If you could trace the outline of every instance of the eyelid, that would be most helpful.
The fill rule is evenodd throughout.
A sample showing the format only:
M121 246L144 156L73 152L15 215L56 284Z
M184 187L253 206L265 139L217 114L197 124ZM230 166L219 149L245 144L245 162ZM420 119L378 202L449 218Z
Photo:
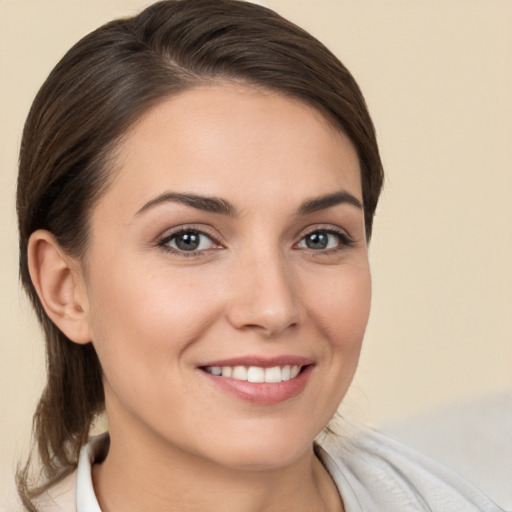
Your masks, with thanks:
M318 250L314 250L315 252L322 253L335 252L342 249L352 245L356 242L353 237L349 235L347 231L341 227L330 224L318 224L316 225L308 226L307 228L303 229L299 235L299 239L294 245L294 247L297 247L299 243L303 241L305 237L306 237L316 232L322 232L330 234L338 235L340 238L340 247L332 249Z
M192 224L184 224L167 230L157 238L157 246L170 253L186 257L203 255L204 253L208 253L213 250L223 249L224 247L223 243L219 240L221 238L216 234L212 233L212 230L208 226ZM207 249L188 251L183 251L172 247L168 245L171 240L181 234L187 233L192 232L208 237L216 247Z

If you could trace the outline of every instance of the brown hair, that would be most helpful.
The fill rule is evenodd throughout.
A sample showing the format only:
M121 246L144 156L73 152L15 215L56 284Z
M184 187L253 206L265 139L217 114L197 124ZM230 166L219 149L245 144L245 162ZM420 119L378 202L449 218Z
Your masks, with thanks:
M383 180L383 173L373 126L362 95L353 77L332 53L308 33L264 7L234 0L169 0L155 3L134 17L112 21L89 34L72 47L52 71L36 96L25 125L20 152L17 200L20 240L20 276L44 330L47 356L47 384L34 415L34 434L46 484L31 489L28 484L29 462L18 474L18 491L28 510L37 510L30 500L76 466L80 448L86 442L92 421L105 408L101 367L92 344L82 345L72 343L50 320L42 307L30 278L27 265L27 246L30 235L39 228L50 231L68 254L80 257L87 247L89 213L109 182L109 161L121 136L142 114L159 101L195 86L227 80L253 84L297 98L319 109L351 138L360 159L366 234L370 238L373 218Z

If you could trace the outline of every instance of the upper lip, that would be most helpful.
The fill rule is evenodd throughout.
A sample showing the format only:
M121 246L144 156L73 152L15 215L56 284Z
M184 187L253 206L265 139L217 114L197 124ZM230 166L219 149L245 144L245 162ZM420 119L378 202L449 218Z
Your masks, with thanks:
M212 366L222 367L227 366L231 367L236 366L253 366L267 368L290 365L291 366L306 366L316 363L313 359L307 357L294 355L282 355L273 357L253 355L247 355L225 359L213 360L197 366L201 367Z

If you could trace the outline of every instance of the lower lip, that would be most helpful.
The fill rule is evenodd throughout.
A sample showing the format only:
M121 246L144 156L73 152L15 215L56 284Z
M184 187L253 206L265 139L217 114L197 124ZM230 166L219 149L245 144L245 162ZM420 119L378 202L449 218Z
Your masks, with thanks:
M220 389L241 399L250 402L263 405L275 405L290 399L298 395L304 390L314 365L308 365L294 378L287 381L282 381L278 383L255 383L224 377L213 375L203 370L199 370L212 384Z

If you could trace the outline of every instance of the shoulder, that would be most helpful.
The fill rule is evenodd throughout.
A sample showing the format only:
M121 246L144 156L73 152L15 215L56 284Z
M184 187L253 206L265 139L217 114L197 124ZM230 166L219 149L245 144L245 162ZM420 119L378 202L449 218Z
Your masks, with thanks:
M51 487L37 499L37 505L39 508L40 512L75 512L76 508L76 492L77 472L76 470Z
M343 497L348 503L346 507L349 512L363 511L367 512L416 511L434 510L438 512L499 512L503 511L480 491L461 476L437 462L410 449L400 443L369 429L361 428L352 428L341 435L329 434L319 442L318 455L335 481Z
M94 491L91 472L92 465L104 459L109 448L109 438L108 434L92 437L81 450L77 469L56 482L40 495L32 500L38 512L101 512ZM8 506L4 508L4 502L0 506L0 512L28 512L12 492Z
M76 490L77 474L76 470L57 482L40 495L33 499L33 502L36 507L38 512L76 512ZM0 505L0 512L27 512L27 509L22 505L21 501L13 489L5 496L2 495L2 502Z

